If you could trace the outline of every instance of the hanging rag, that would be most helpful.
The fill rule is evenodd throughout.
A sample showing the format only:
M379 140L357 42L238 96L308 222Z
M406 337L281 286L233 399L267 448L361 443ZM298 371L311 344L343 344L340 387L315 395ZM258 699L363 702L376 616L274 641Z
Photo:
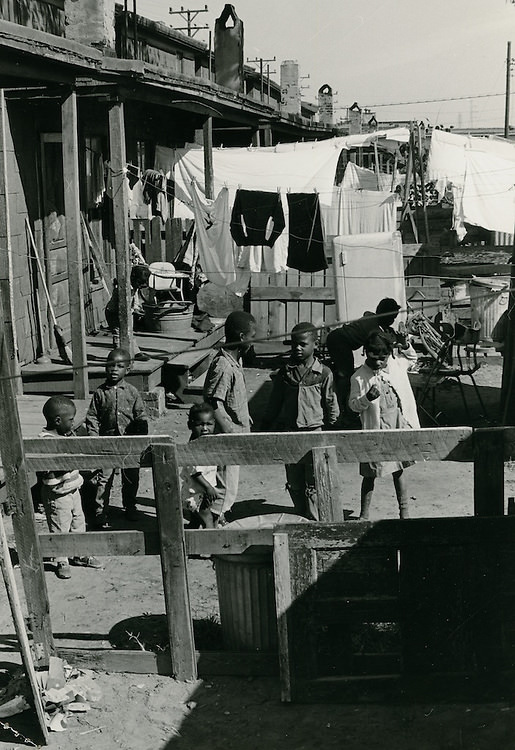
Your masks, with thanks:
M328 266L324 251L324 239L321 222L319 198L318 194L294 193L287 194L289 218L289 237L287 267L306 272L314 272L326 269Z
M272 247L285 227L285 222L280 193L244 190L240 189L236 192L231 218L230 227L232 237L238 246L252 246L261 245Z
M200 264L207 279L216 285L229 287L235 294L243 294L248 286L250 275L248 271L243 272L236 267L236 261L237 249L232 240L229 229L229 192L227 188L223 188L214 201L202 200L197 187L194 183L190 186L195 220L195 227Z

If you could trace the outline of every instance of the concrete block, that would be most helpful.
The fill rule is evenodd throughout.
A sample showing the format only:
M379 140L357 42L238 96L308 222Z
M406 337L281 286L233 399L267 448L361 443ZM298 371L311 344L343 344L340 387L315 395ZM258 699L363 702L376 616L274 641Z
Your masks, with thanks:
M141 393L150 420L155 420L162 416L166 412L165 401L165 389L161 386L157 386L150 391Z

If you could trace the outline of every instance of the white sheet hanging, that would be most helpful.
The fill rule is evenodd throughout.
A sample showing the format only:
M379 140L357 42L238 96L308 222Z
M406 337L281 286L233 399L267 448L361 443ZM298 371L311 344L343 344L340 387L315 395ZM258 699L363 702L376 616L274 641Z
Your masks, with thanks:
M227 189L222 189L214 201L209 201L201 198L197 188L193 183L190 187L196 225L197 243L200 265L208 280L219 286L227 286L238 294L244 293L249 284L249 274L237 268L237 258L236 249L231 236L229 227L230 221L229 198Z
M461 239L465 233L464 222L483 227L493 231L512 233L515 223L515 145L506 140L463 136L436 130L432 135L427 174L428 179L437 181L438 190L441 195L450 182L453 187L454 209L454 227Z

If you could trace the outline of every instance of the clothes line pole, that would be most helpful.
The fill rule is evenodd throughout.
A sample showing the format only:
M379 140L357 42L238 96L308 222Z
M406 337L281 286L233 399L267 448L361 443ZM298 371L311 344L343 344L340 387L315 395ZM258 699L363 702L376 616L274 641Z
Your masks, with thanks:
M204 162L205 184L205 197L209 199L214 199L214 183L213 160L212 126L213 118L210 116L205 121L203 127L203 140Z
M423 209L423 213L425 236L426 243L429 244L430 240L427 207L427 199L425 187L425 174L422 153L422 147L421 128L419 123L417 126L417 142L418 150L419 168L421 187L421 192Z
M510 98L511 76L512 59L511 58L511 41L507 41L507 48L506 71L505 109L504 132L504 138L509 138L510 120Z

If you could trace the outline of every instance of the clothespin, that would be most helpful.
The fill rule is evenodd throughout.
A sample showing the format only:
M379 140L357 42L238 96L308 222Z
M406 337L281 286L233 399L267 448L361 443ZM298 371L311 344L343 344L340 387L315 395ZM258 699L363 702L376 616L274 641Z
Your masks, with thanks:
M318 195L318 191L317 187L314 187L313 190L316 195Z
M224 181L223 186L224 188L228 188L228 186L227 181Z
M238 183L238 188L236 189L240 190L242 189L242 187L241 182L239 185Z
M281 188L279 185L277 188L277 193L280 194L281 192Z
M290 194L291 192L291 187L288 187L287 189L287 193Z

